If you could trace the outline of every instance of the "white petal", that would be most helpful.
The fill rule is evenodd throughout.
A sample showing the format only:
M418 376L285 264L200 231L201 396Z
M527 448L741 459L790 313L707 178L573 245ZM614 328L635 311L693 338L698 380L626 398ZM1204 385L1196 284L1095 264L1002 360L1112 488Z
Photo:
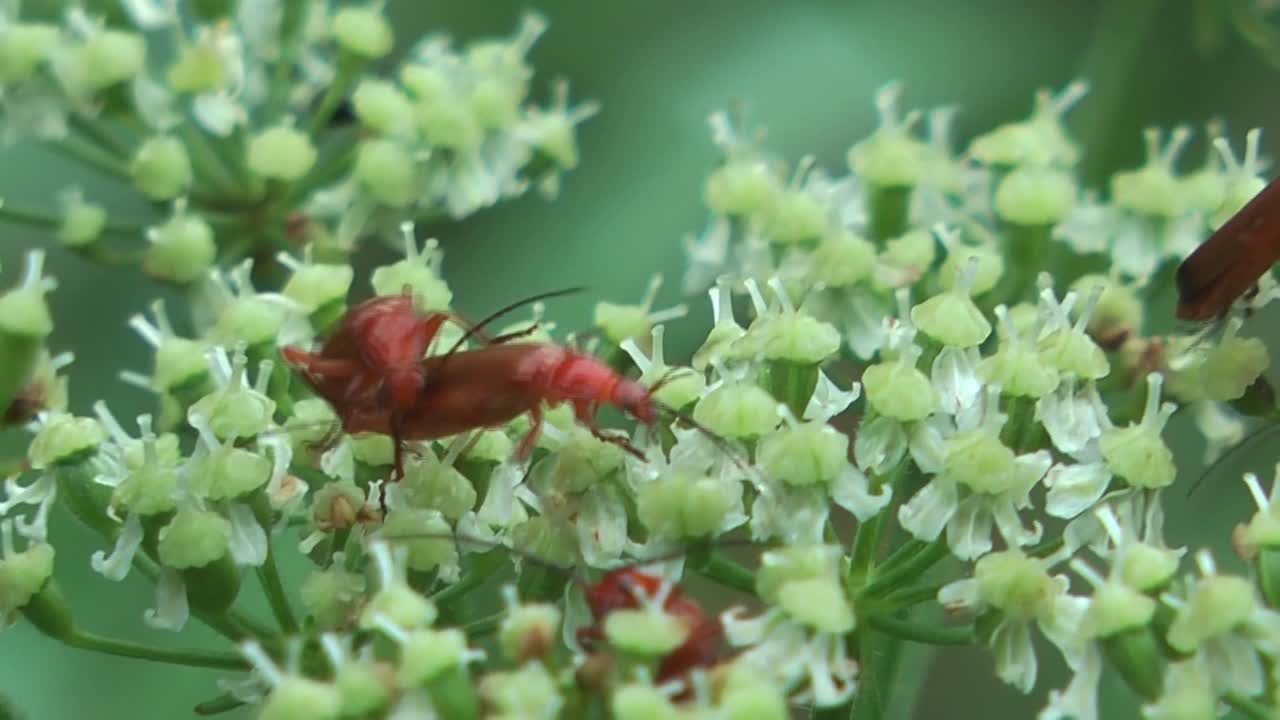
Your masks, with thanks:
M258 522L251 508L246 503L234 502L230 504L228 514L232 530L229 542L229 551L236 564L257 567L265 563L269 549L268 538L264 529Z
M952 553L961 560L973 560L991 551L992 516L987 502L981 496L970 496L960 503L957 511L947 525L947 540Z
M576 526L580 548L585 562L592 567L606 567L619 558L626 543L627 535L627 516L626 507L616 485L596 484L580 498Z
M1031 638L1030 628L1027 623L1006 620L994 632L991 640L998 677L1025 694L1030 692L1035 683L1038 664Z
M180 573L174 569L164 567L156 587L156 608L145 610L143 620L148 626L159 629L175 631L181 630L189 617L189 612L185 584Z
M913 424L910 433L909 450L913 460L923 474L934 475L942 472L945 466L945 458L946 454L945 439L956 431L948 416L936 414L924 420Z
M919 540L932 541L938 537L956 512L959 501L957 490L954 483L935 477L899 508L898 518L901 526Z
M885 416L878 416L859 427L855 437L855 458L859 467L868 472L879 475L887 473L901 461L907 451L907 436L902 423ZM940 437L937 444L941 448Z
M1048 705L1038 714L1038 720L1062 720L1069 718L1076 720L1097 720L1097 690L1103 667L1101 654L1091 645L1083 663L1076 671L1068 687L1063 691L1054 690L1050 692Z
M857 288L850 291L848 311L844 314L844 326L845 338L851 350L862 360L869 360L886 342L886 334L883 322L889 313L889 309L867 290Z
M247 112L238 99L225 91L201 93L193 102L193 114L198 123L208 132L219 137L228 137L237 126L245 124L247 120Z
M978 581L972 578L966 578L950 582L939 590L937 597L938 602L949 611L966 610L981 610L980 587Z
M997 527L1006 544L1011 547L1021 547L1033 544L1039 541L1042 535L1043 528L1037 521L1033 521L1030 528L1024 527L1022 520L1011 502L1006 499L996 499L990 505Z
M864 521L880 513L892 498L892 487L888 484L882 485L876 494L871 493L868 477L850 464L843 472L829 483L828 489L832 499L836 504L850 512L860 521Z
M1014 463L1014 478L1008 496L1018 507L1029 507L1028 497L1033 487L1042 479L1053 464L1052 456L1046 449L1035 452L1017 456Z
M1088 463L1071 465L1057 465L1049 470L1044 483L1048 490L1045 510L1050 516L1069 519L1074 518L1094 506L1108 487L1112 476L1103 463Z
M1264 688L1263 668L1258 653L1249 640L1238 635L1228 634L1211 638L1202 645L1201 651L1206 659L1206 665L1214 680L1214 686L1223 690L1236 692L1247 697L1258 695Z
M977 348L961 349L947 346L936 356L931 369L931 380L940 397L942 411L948 414L955 415L975 404L982 391L982 383L976 372L979 358Z
M143 530L137 514L129 513L118 535L111 555L107 556L101 551L94 552L91 557L91 568L110 580L119 581L126 577L131 566L135 554L143 538Z
M848 391L841 390L823 371L819 370L817 383L803 416L805 420L824 422L846 410L860 396L861 388L860 383L854 382Z
M1035 419L1042 423L1055 447L1063 453L1072 454L1078 453L1092 440L1101 435L1101 428L1096 409L1091 401L1082 393L1076 392L1076 383L1066 380L1053 392L1039 399L1036 404Z

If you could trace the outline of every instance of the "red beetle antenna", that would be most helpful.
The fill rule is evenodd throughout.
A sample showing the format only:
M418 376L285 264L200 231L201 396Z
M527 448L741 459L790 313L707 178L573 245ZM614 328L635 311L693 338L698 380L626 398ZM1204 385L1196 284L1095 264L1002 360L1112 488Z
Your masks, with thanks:
M1198 489L1205 479L1217 469L1225 460L1236 455L1238 451L1242 450L1259 440L1280 429L1280 421L1261 426L1253 431L1239 442L1230 448L1207 466L1203 472L1192 485L1186 494L1188 498Z

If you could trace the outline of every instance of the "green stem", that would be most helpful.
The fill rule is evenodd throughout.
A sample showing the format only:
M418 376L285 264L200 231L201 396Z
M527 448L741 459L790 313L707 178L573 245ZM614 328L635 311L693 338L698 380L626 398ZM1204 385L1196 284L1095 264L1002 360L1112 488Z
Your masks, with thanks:
M860 524L856 532L851 550L850 569L849 577L852 587L861 587L871 575L876 553L880 544L884 513L882 512Z
M326 125L337 107L348 94L355 81L359 76L363 64L353 57L346 53L341 53L338 60L338 66L335 77L326 90L314 112L310 116L305 129L308 134L314 138Z
M695 568L699 574L724 586L754 596L756 592L756 578L755 573L730 559L713 552L707 556L706 560Z
M179 132L190 153L191 163L197 177L209 183L218 194L234 197L239 197L243 195L227 162L210 145L193 120L189 120L179 125Z
M181 650L151 647L126 641L103 637L80 631L76 632L62 639L64 643L72 647L111 655L186 666L230 670L244 670L249 668L247 661L237 655L199 650Z
M487 635L497 629L506 615L505 611L490 615L466 624L461 627L462 631L470 638L481 637Z
M99 149L119 161L124 162L130 157L127 149L112 137L92 118L78 114L72 114L69 120L70 126Z
M917 577L930 568L947 555L948 549L945 538L939 538L893 567L886 566L883 572L878 574L861 592L868 595L884 595Z
M923 602L935 600L943 585L938 584L899 589L886 595L883 600L884 605L896 611L908 608Z
M52 147L71 159L88 166L113 179L120 180L132 185L132 177L125 165L106 155L92 146L87 145L73 137L68 137L50 145Z
M929 626L889 616L877 616L869 619L869 625L878 631L896 638L934 645L969 645L977 641L974 626L950 627Z
M269 546L267 556L262 566L257 568L257 574L272 611L282 631L286 634L292 634L298 631L299 627L280 578L277 565L274 559L274 553Z
M1252 720L1274 720L1276 710L1260 702L1242 696L1237 693L1228 693L1221 698L1231 707Z
M10 202L0 203L0 221L39 229L56 230L60 228L63 222L62 218L50 212L26 208L14 207ZM108 221L104 227L103 232L127 235L141 235L146 227L141 223L131 222L125 223Z

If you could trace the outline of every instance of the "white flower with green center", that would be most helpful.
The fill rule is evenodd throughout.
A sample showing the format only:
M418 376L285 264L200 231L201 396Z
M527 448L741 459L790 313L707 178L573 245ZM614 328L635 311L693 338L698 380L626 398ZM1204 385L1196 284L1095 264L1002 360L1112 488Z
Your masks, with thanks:
M855 627L856 613L840 582L838 566L839 554L833 546L797 545L762 555L762 566L757 578L757 591L773 605L757 618L746 618L742 608L731 608L720 616L729 645L743 649L734 661L789 690L802 687L796 698L808 700L821 707L836 705L853 696L857 690L858 663L846 655L845 636Z
M1007 419L999 410L999 387L988 387L982 405L982 415L975 425L958 425L954 433L942 438L937 451L922 452L930 461L921 469L928 472L940 458L939 473L899 508L898 517L902 527L919 540L934 541L945 531L951 552L963 559L975 559L992 548L991 534L993 526L1009 546L1018 547L1037 542L1043 532L1038 522L1025 527L1018 511L1031 507L1030 492L1052 466L1052 457L1046 450L1018 456L1000 440L1000 431Z
M1178 652L1203 658L1214 688L1222 692L1235 692L1247 697L1256 696L1265 689L1264 662L1273 662L1280 654L1280 614L1262 603L1252 582L1242 577L1218 574L1213 558L1206 549L1195 555L1200 577L1188 579L1189 586L1185 596L1171 592L1161 595L1161 600L1177 613L1167 632L1166 639L1171 647Z
M1076 646L1079 627L1087 607L1087 600L1068 594L1069 582L1065 576L1051 574L1050 569L1070 554L1065 550L1057 555L1042 559L1028 557L1019 550L996 551L977 560L973 578L958 580L943 587L938 594L938 601L950 611L966 610L976 614L995 612L997 619L988 642L996 661L996 673L1003 680L1026 694L1034 686L1039 666L1030 631L1034 626L1059 649Z

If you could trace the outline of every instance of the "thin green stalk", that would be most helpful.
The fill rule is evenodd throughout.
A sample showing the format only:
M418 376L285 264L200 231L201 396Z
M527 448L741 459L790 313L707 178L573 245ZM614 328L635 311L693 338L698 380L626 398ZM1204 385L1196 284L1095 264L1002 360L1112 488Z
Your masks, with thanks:
M884 656L880 647L885 639L866 625L858 629L855 635L857 642L857 656L861 665L859 677L859 690L844 717L854 720L880 720L884 717L885 703L881 693L880 678L883 670L882 663Z
M86 145L76 137L68 137L50 145L66 156L80 163L88 166L111 178L131 184L132 180L131 175L124 164L104 154L92 146Z
M890 593L884 597L883 604L896 611L908 608L921 603L936 599L943 585L938 584L919 586L897 590Z
M1228 693L1221 698L1231 707L1252 720L1273 720L1275 716L1275 709L1255 700L1241 696L1237 693Z
M896 589L923 573L947 555L948 549L945 538L940 537L894 567L884 566L883 572L877 574L873 580L861 591L868 595L881 595Z
M8 202L0 203L0 221L28 227L50 230L56 230L61 227L63 219L59 216L47 211L16 207ZM104 227L102 232L126 235L141 235L146 227L141 223L133 222L118 222L108 221Z
M756 580L755 573L730 559L726 558L719 554L712 552L703 563L694 568L699 574L724 586L754 596L756 592Z
M179 132L190 154L191 163L197 177L211 184L217 193L235 197L243 195L234 175L226 161L211 146L191 119L179 126Z
M466 624L461 627L462 631L471 639L487 635L494 631L500 626L502 621L506 617L506 612L499 612L471 622Z
M851 553L849 578L854 588L861 586L871 574L876 553L880 545L883 520L885 513L881 513L860 524L854 538Z
M335 77L326 90L315 110L309 118L305 129L308 134L314 137L325 127L339 104L345 99L364 65L345 53L341 53L338 60L338 66Z
M889 616L876 616L868 620L869 625L878 631L899 639L934 645L966 645L976 643L976 635L973 625L957 627L945 627L924 625Z
M123 162L128 160L130 154L126 148L112 137L92 118L78 114L72 114L69 120L70 127L105 153L119 161Z
M110 655L195 667L231 670L247 670L250 664L241 656L211 651L157 648L126 641L103 637L81 631L77 631L62 640L69 646Z
M278 568L274 558L274 553L269 545L266 558L263 564L257 568L257 575L265 593L269 604L281 630L286 634L292 634L297 632L299 627L279 575Z

